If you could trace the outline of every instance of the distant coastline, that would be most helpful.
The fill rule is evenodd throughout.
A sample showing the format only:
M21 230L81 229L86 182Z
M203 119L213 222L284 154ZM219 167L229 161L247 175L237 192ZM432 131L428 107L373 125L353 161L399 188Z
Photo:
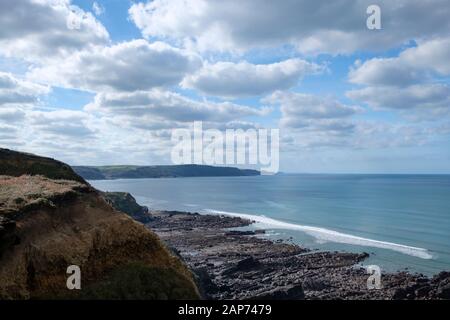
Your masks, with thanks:
M166 165L144 166L121 165L113 166L72 166L73 170L82 177L87 180L103 180L126 179L155 178L182 177L212 177L235 176L258 176L261 174L259 170L241 169L233 167L219 167L203 165L188 164L190 165Z

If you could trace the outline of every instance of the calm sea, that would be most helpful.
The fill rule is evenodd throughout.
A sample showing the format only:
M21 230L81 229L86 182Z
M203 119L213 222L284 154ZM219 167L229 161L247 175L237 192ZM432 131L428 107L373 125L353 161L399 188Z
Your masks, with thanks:
M291 237L299 244L319 250L334 250L356 252L369 252L372 256L363 264L376 264L386 271L408 270L431 275L445 269L450 271L450 175L329 175L283 174L274 176L193 178L131 179L100 181L90 181L93 186L104 191L127 191L134 195L138 202L152 209L179 210L204 213L219 213L249 217L258 222L251 228L262 228L269 230L265 237L286 239Z

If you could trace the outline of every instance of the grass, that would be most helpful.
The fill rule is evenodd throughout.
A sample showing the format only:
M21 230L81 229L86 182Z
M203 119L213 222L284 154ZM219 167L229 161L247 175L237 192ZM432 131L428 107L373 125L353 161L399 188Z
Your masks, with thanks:
M71 192L80 187L84 187L84 185L75 181L61 180L53 180L40 176L34 176L25 175L18 177L4 176L0 176L0 214L3 212L17 211L29 205L47 202L53 197Z
M26 174L31 175L41 175L53 179L74 180L85 184L85 181L73 171L71 167L64 163L50 158L41 157L31 154L18 152L0 148L0 173L4 175L19 176Z

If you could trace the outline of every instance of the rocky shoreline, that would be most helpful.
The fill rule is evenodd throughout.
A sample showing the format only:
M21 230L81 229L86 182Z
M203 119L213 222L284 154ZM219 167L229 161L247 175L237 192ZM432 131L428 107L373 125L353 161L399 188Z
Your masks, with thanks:
M356 265L369 256L367 253L324 252L312 251L294 244L281 241L270 241L263 236L264 230L252 231L238 231L229 229L251 225L252 221L236 217L169 211L151 211L152 219L145 225L154 231L178 255L182 258L196 275L198 284L205 299L377 299L450 299L450 272L443 272L431 278L422 275L403 272L383 274L381 278L382 288L368 290L367 285L368 274L365 269Z

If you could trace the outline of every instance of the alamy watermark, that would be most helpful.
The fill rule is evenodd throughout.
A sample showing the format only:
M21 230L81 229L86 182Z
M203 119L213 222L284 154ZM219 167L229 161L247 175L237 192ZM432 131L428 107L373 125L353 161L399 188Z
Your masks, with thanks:
M366 272L370 275L367 280L367 289L370 290L378 290L382 289L381 280L381 268L377 265L370 265L366 267Z
M67 279L66 284L67 288L70 290L81 290L81 270L79 266L75 265L71 265L67 267L66 273L70 275Z
M369 30L380 30L381 28L381 8L377 5L371 5L367 7L366 12L369 15L366 21L366 25Z
M276 174L279 170L279 129L226 129L224 132L217 129L203 129L203 124L200 120L193 123L193 129L181 128L172 130L172 141L174 145L171 152L171 161L175 164L188 164L223 165L232 166L237 165L258 166L262 174Z

